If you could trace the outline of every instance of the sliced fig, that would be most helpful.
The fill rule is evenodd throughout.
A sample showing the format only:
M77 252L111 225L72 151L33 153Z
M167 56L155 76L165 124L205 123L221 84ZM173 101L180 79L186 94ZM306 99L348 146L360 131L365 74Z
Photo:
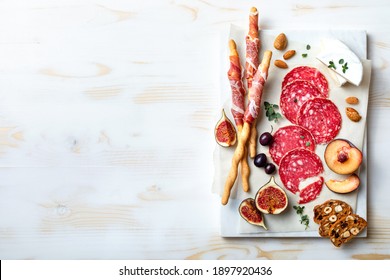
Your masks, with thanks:
M288 199L286 194L284 190L276 184L274 177L273 175L269 182L268 182L258 190L255 198L256 208L263 213L268 214L279 214L285 210L288 204Z
M262 213L256 208L255 204L255 200L252 198L247 198L241 202L240 207L239 205L239 210L241 217L249 223L257 226L261 226L265 229L267 230L266 226L265 226Z
M233 146L235 144L237 139L237 135L236 130L233 124L230 120L226 115L223 109L222 111L222 116L218 123L216 124L214 134L215 132L215 138L217 143L222 146L225 147Z

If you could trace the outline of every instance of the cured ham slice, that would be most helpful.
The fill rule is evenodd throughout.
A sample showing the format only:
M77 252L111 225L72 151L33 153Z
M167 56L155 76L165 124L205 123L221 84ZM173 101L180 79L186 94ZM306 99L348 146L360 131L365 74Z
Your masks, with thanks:
M336 137L339 132L341 128L342 117L337 107L333 102L328 99L322 98L314 98L305 102L301 107L298 115L297 122L300 125L304 127L311 132L317 144L325 144L329 142Z
M273 137L273 141L270 146L269 152L274 162L279 165L282 158L286 153L290 151L298 148L302 148L314 152L316 146L315 141L311 133L306 129L300 126L292 125L289 126L281 127L274 133Z
M254 120L256 120L260 111L262 94L263 94L263 90L268 74L268 68L264 70L264 67L259 67L259 68L254 77L252 82L252 86L249 91L249 103L246 109L244 116L244 121L249 124L252 124ZM269 51L269 53L265 53L264 56L269 55L270 58L271 54Z
M252 85L252 81L260 63L259 61L259 57L260 43L258 29L258 12L256 8L252 7L250 11L249 20L249 31L246 37L246 66L245 64L246 72L246 77L247 81L248 89L250 89Z
M234 41L230 39L229 46L231 51L230 52L229 61L230 59L230 67L228 73L228 77L230 84L231 88L232 104L231 111L234 118L235 123L237 126L242 128L243 123L243 119L245 108L245 94L246 92L242 80L240 60L239 56L236 50L236 45Z

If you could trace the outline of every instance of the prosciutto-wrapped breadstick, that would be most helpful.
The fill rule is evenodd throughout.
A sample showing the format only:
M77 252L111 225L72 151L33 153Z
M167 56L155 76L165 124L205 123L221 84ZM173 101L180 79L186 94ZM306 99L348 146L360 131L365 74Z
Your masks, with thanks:
M272 56L272 52L267 50L264 54L262 63L259 68L254 77L251 89L250 88L249 95L250 100L244 115L244 120L245 124L252 124L257 118L260 111L261 103L261 99L263 91L264 86L268 76L268 71L270 63Z
M243 120L245 108L245 93L246 93L242 79L242 74L240 61L236 46L234 40L230 40L229 42L230 56L229 54L230 63L230 67L228 73L228 78L230 83L232 95L232 106L231 111L234 118L238 133L238 137L240 137L243 125ZM247 193L249 190L249 181L250 169L247 160L247 156L244 156L241 161L241 170L243 190ZM243 152L247 154L247 151Z
M250 98L251 98L249 103L244 114L244 121L243 128L241 132L238 140L238 144L232 159L232 165L225 183L224 189L222 197L222 204L225 205L227 204L230 196L231 190L237 177L238 169L238 165L244 155L245 151L245 146L247 142L250 135L251 125L257 118L260 111L261 105L261 100L264 86L268 76L268 72L272 55L272 51L265 51L263 58L262 63L259 67L253 79L252 86L249 91Z
M248 90L251 88L252 84L253 77L258 68L259 64L259 54L261 43L259 38L258 13L257 9L253 6L250 11L249 20L249 29L248 33L246 37L246 75ZM254 158L256 154L257 138L256 120L252 125L250 138L249 139L249 154L251 158Z
M252 7L250 11L249 20L249 29L248 33L246 37L246 63L245 67L246 71L246 77L247 81L248 89L250 89L252 85L252 81L260 63L259 60L259 56L260 44L258 28L258 12L256 8Z
M231 111L238 129L240 127L242 128L245 109L245 93L246 93L242 79L241 68L239 56L237 51L235 41L230 39L229 44L229 48L230 52L229 57L230 63L230 67L228 71L228 78L230 83L232 94L232 106Z

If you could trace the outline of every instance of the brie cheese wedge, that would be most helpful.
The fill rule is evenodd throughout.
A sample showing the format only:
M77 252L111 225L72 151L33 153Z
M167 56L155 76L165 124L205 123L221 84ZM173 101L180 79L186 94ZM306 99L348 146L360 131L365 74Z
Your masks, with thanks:
M322 43L322 51L317 55L317 59L327 66L329 66L330 62L332 61L336 69L328 67L335 75L336 81L338 81L341 86L347 81L357 86L361 83L363 75L363 68L362 64L360 60L345 44L340 41L336 39L323 39L321 43ZM343 72L343 65L345 65L349 68ZM344 60L342 64L339 64L340 60Z
M347 84L347 80L341 76L331 69L328 68L328 72L333 79L337 82L338 86L343 86L346 82Z

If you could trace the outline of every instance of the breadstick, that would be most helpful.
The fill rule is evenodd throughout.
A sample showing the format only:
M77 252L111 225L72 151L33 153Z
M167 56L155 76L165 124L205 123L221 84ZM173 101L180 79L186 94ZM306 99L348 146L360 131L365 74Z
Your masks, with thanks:
M257 120L255 120L251 127L250 137L249 138L248 142L249 150L249 154L250 158L254 158L256 156L257 152L257 138L258 134L257 129Z
M227 204L230 196L231 190L234 184L237 177L238 169L238 165L245 153L245 146L248 139L250 135L250 124L247 122L245 122L242 131L241 130L239 141L232 159L232 165L227 178L222 196L222 204L225 205Z
M252 85L253 76L258 68L259 64L259 54L261 43L259 37L258 16L258 12L256 8L252 7L250 11L249 20L249 29L248 33L246 37L246 77L247 81L248 89L250 89ZM251 128L251 132L249 140L249 157L254 158L256 154L257 138L257 134L256 119Z
M252 86L249 93L251 98L249 103L244 114L244 123L243 128L238 139L238 143L234 154L232 160L232 165L225 183L224 189L222 197L222 204L225 205L227 204L230 196L231 190L234 184L237 177L237 173L238 165L244 155L245 151L245 146L247 142L250 135L250 131L252 123L257 117L260 111L261 98L262 96L264 85L266 81L268 76L268 72L272 55L272 51L265 51L262 62L254 77Z
M228 73L228 78L230 82L232 94L232 106L231 111L235 121L237 128L238 133L238 137L240 137L241 132L243 124L243 119L245 107L245 90L244 85L242 81L242 74L240 61L236 46L234 40L230 40L229 43L230 54L229 57L230 63L230 67ZM244 156L241 161L241 171L243 190L247 193L249 190L249 179L250 171L249 166L247 160L247 156ZM246 155L248 153L245 151Z

